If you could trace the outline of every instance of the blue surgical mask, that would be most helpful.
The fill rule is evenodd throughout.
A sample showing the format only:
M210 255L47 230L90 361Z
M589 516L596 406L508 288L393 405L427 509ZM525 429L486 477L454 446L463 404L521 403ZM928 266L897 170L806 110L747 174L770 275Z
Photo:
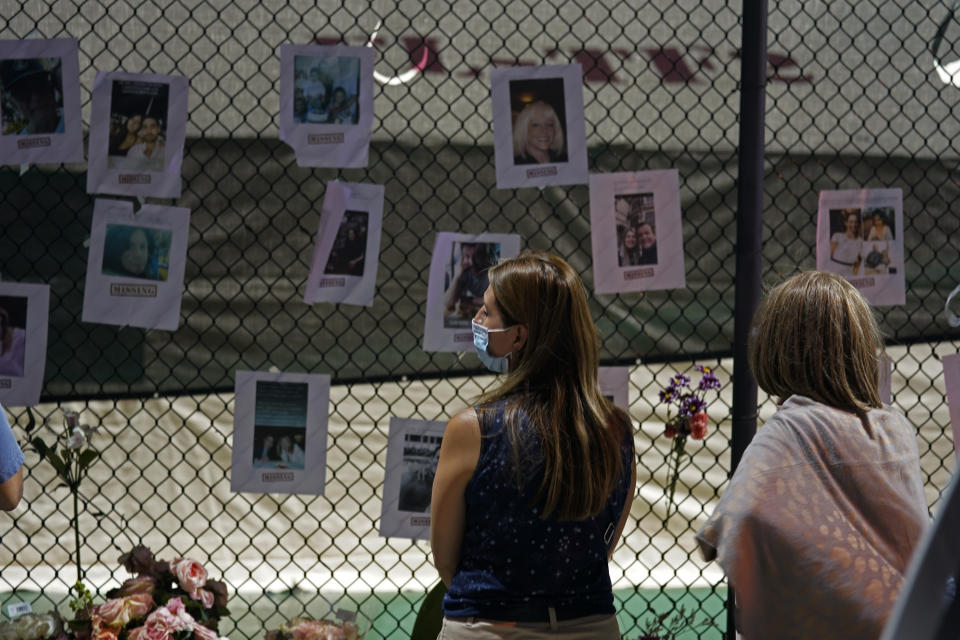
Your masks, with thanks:
M489 339L489 333L508 331L511 327L496 329L489 329L479 324L472 320L473 339L475 350L482 363L491 371L498 373L502 373L508 370L509 357L512 352L500 357L494 356L488 353Z

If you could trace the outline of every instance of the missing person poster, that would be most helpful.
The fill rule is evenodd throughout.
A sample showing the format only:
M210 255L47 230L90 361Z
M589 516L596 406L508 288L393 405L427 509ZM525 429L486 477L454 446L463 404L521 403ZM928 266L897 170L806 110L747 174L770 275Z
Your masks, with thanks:
M332 181L327 186L320 218L310 272L307 281L305 300L308 304L320 302L333 302L369 306L373 304L379 259L384 191L384 186L378 185Z
M154 74L136 74L121 72L98 72L92 92L91 121L87 183L87 193L103 193L123 195L175 198L181 195L181 168L184 150L187 113L188 82L186 77Z
M857 190L820 191L817 222L817 269L841 275L857 288L873 306L905 305L905 285L903 239L902 191L898 189L855 189Z
M236 376L233 444L231 476L231 491L238 492L278 493L323 495L325 485L330 376L325 374L284 373L237 371Z
M32 406L38 403L42 389L46 358L49 309L49 285L6 282L0 282L0 404L11 407Z
M578 64L531 67L500 68L491 70L491 97L494 127L497 188L536 187L586 183L588 179L583 93L582 67Z
M367 166L369 144L373 119L373 77L374 49L367 47L304 45L283 44L281 50L279 136L294 149L298 165L308 167L327 167L358 168Z
M66 163L83 161L83 132L81 118L79 78L78 43L74 38L59 39L36 39L0 41L0 159L0 164Z
M388 445L380 525L380 536L428 540L430 525L430 508L433 480L436 471L445 422L394 418L390 419Z
M85 284L82 318L84 322L132 326L173 331L179 326L189 228L189 209L146 204L134 215L132 202L99 198L95 200Z
M447 232L439 232L436 237L431 261L423 344L424 351L458 352L473 350L472 320L483 304L483 294L489 285L487 270L502 259L519 255L521 242L518 234L479 234L475 235Z
M629 367L599 367L599 385L602 394L616 405L625 411L629 412Z
M590 201L592 244L594 263L594 289L597 294L680 288L686 286L678 171L674 169L652 171L597 174L590 175Z

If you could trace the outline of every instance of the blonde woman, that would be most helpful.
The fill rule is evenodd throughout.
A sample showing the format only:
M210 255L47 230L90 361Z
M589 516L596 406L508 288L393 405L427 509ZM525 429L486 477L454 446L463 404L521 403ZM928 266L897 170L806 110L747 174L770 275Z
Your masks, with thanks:
M434 562L449 590L443 601L444 620L440 638L620 638L607 563L620 536L632 502L635 473L632 427L626 415L602 396L598 383L598 339L580 278L564 260L545 252L526 252L489 269L490 284L473 322L475 349L490 370L508 373L498 388L481 398L476 407L461 410L447 423L432 492L431 543Z
M567 162L564 135L560 121L553 107L541 100L526 105L517 117L513 128L514 162L517 165Z
M876 639L895 601L911 555L929 521L914 427L899 413L881 404L878 389L878 358L883 346L876 322L864 297L841 276L824 272L808 272L795 276L771 291L756 313L749 351L750 365L761 388L781 401L778 411L759 429L711 517L697 537L706 560L718 559L735 594L737 626L745 640L775 638Z

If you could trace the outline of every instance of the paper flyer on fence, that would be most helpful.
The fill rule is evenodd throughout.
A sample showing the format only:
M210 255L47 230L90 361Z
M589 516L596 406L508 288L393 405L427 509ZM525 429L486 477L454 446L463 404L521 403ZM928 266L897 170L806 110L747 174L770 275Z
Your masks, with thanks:
M91 100L91 120L87 182L87 192L124 195L175 198L180 196L182 186L181 171L185 141L189 85L186 77L154 74L137 74L121 72L98 72L94 82Z
M629 411L629 371L628 367L599 367L599 384L601 393L609 399L616 405L625 411Z
M491 97L493 120L496 175L498 188L536 187L587 183L588 178L583 93L583 72L580 64L497 68L491 70Z
M324 374L236 371L235 400L231 480L231 490L235 492L278 493L323 495L325 487L328 418L329 412L330 375Z
M366 306L372 306L375 293L382 227L384 186L378 185L332 181L328 183L324 199L304 298L306 303L333 302Z
M38 404L43 385L47 346L50 285L7 282L0 282L0 404L10 407L31 406Z
M369 145L373 120L373 85L374 49L369 47L305 45L281 44L279 137L294 149L298 165L306 167L328 167L359 168L367 166Z
M590 176L591 239L594 265L594 290L597 294L681 288L685 287L685 271L678 171L674 169L652 171L594 174Z
M95 200L84 292L82 321L114 325L127 325L152 329L175 331L179 326L181 302L183 290L190 215L189 208L145 205L134 215L132 202L99 198Z
M390 422L380 525L380 536L428 540L430 527L430 505L433 481L445 426L445 422L397 418L393 417Z
M944 378L955 451L960 461L960 354L951 354L941 357L944 373Z
M473 338L471 321L483 303L482 296L489 283L487 269L502 259L519 255L521 242L519 235L485 233L476 235L448 232L439 232L436 237L432 254L428 287L423 347L424 351L459 352L473 350Z
M902 191L898 189L857 189L855 190L820 191L817 224L817 269L832 272L841 275L857 288L873 306L905 305L905 279L904 268Z
M0 40L0 152L1 164L67 163L83 161L83 133L79 79L78 42L71 38L57 39Z

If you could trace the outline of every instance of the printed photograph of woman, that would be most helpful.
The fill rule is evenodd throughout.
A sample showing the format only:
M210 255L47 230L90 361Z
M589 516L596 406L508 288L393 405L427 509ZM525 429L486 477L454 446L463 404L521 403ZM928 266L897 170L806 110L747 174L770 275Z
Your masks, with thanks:
M116 80L112 82L111 93L107 165L111 169L159 172L163 171L165 154L169 85L164 83L121 80Z
M865 239L863 251L864 273L876 275L892 273L896 273L897 266L891 263L891 257L894 245L894 238L890 222L893 218L893 208L878 208L865 210L864 217L865 228L867 220L870 220L869 230L865 232Z
M0 296L0 376L22 377L24 373L26 344L26 316L28 298L24 297Z
M848 209L838 209L830 211L830 256L831 266L830 271L846 277L852 277L859 274L861 266L863 241L860 230L861 218L860 210L855 208Z
M112 224L107 224L106 229L102 270L102 275L119 276L159 281L166 281L169 269L169 255L172 232L168 230Z
M25 135L51 133L63 133L65 129L63 109L63 84L60 58L32 58L28 59L0 59L0 112L2 116L2 135Z
M563 128L554 108L541 100L526 105L517 117L513 128L514 151L514 163L518 165L567 162L567 158Z

